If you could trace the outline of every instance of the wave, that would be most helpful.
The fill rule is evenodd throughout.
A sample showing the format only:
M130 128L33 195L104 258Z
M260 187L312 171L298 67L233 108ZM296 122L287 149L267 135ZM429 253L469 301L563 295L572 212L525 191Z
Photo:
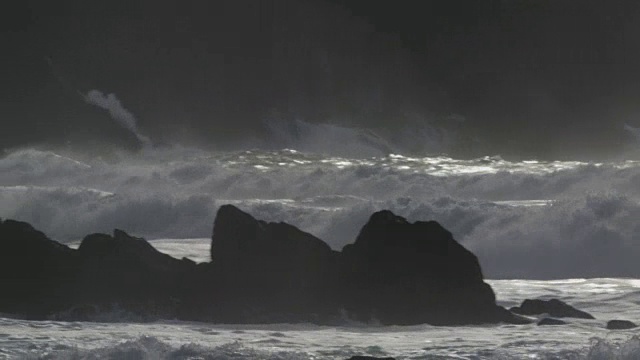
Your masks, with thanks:
M377 346L356 350L350 347L343 347L339 350L328 351L320 356L305 351L281 350L274 346L273 350L257 349L238 341L214 347L210 347L192 343L188 344L172 344L151 336L143 336L133 340L125 341L115 345L92 349L83 349L71 347L56 350L47 355L39 358L48 360L63 359L134 359L138 360L155 359L209 359L224 360L228 359L243 360L261 360L265 359L280 360L305 360L321 358L329 360L338 359L342 360L357 354L373 353L377 356L390 356ZM529 351L535 358L544 359L553 359L620 360L637 360L640 356L640 337L634 336L624 341L617 341L593 338L589 347L584 350L572 350L559 348L554 351L547 350L541 351ZM476 356L483 358L501 359L506 360L522 358L519 356L510 355L507 351L502 349L494 351L479 350ZM410 359L460 359L459 355L454 355L428 354L428 350L419 355L409 355L397 358ZM273 345L281 345L279 340L272 338ZM438 353L446 352L446 349L439 349Z
M631 161L613 163L508 161L496 156L464 161L447 157L411 157L394 154L363 159L322 155L291 150L214 153L185 148L152 149L106 162L100 158L77 160L74 154L26 149L13 152L0 159L0 217L27 221L59 241L72 242L91 232L109 232L116 227L147 238L206 238L210 237L215 211L223 203L232 203L260 218L270 221L286 221L325 240L336 249L351 241L373 211L386 208L413 221L431 219L439 221L479 257L487 276L498 278L534 278L638 276L640 267L634 259L639 256L640 210L640 163Z
M151 336L144 336L134 340L126 341L116 345L93 349L87 349L71 348L56 352L42 358L51 360L58 359L123 359L148 360L154 359L163 360L205 359L228 360L226 359L242 360L246 359L301 360L313 359L313 357L303 353L291 351L272 351L258 350L245 346L239 342L230 343L215 347L207 347L196 344L186 344L174 346Z
M278 148L293 148L301 151L334 155L360 157L383 156L393 152L392 147L387 141L370 130L353 128L329 124L314 124L299 120L291 121L271 120L264 123L270 135L269 144Z
M640 337L636 335L625 341L620 343L615 343L599 338L592 339L592 344L587 355L587 359L592 360L610 360L608 359L617 360L631 360L640 358Z
M334 124L324 123L313 123L300 120L289 121L273 119L263 122L268 134L266 148L290 148L306 152L360 158L379 156L385 156L393 153L418 154L443 154L454 150L462 140L456 131L435 125L424 119L403 124L394 129L385 128L377 129L357 128ZM450 121L456 123L464 121L456 118Z

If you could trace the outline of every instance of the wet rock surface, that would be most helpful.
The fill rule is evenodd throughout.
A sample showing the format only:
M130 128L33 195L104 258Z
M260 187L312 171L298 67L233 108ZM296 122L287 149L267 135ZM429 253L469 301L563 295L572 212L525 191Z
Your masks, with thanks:
M636 328L639 326L638 325L630 321L626 320L612 320L607 322L606 327L607 329L612 330L623 330Z
M526 315L534 315L547 314L552 317L557 318L563 318L568 317L586 319L595 319L592 315L586 312L577 309L560 300L556 299L544 300L538 299L532 300L526 298L520 306L511 308L510 311L517 314Z
M568 323L562 320L551 318L544 318L537 323L538 326L548 326L565 325Z

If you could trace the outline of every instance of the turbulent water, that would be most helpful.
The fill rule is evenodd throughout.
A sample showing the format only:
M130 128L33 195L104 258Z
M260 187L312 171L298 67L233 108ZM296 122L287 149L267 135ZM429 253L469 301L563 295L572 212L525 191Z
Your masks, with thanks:
M570 319L568 326L540 327L534 325L496 325L467 327L399 326L381 326L374 324L358 324L345 320L344 326L332 327L304 324L246 325L219 325L171 321L139 323L136 318L115 309L112 313L104 314L94 323L50 321L30 321L0 317L0 358L89 359L204 359L228 360L293 359L307 360L316 359L339 360L358 354L381 356L394 356L399 359L560 359L640 360L640 338L637 330L609 331L604 328L606 320L617 318L640 320L640 280L603 278L547 281L519 280L490 280L501 305L510 306L518 304L522 299L535 297L560 298L592 313L598 320ZM193 253L192 249L183 248L175 241L162 240L153 244L175 256ZM191 239L190 244L206 242Z
M453 233L454 237L478 255L487 279L544 279L540 280L491 280L501 305L512 306L526 298L557 297L594 314L599 320L576 320L566 327L506 326L438 328L428 326L392 327L347 323L340 328L309 325L233 326L175 322L137 323L122 313L105 314L104 323L38 322L0 318L0 357L100 358L257 359L340 359L353 354L390 355L406 359L640 359L640 339L631 332L610 332L604 329L605 320L619 318L640 321L640 282L631 279L640 273L640 162L508 161L496 156L463 161L444 156L414 157L399 155L333 156L287 149L276 151L259 150L216 153L185 147L146 148L136 154L113 153L101 158L59 150L19 149L0 157L0 217L26 220L55 240L76 245L85 234L121 228L132 234L154 240L154 246L168 253L206 262L213 221L218 206L229 202L263 220L288 222L327 241L336 250L353 240L371 212L386 208L411 220L437 220ZM127 322L111 323L114 318ZM560 280L594 278L590 280Z
M640 275L640 176L640 161L627 161L604 163L575 162L507 161L495 156L463 161L446 157L412 157L393 155L360 158L323 155L292 150L213 153L187 148L144 149L138 154L113 154L104 158L89 157L62 151L57 152L27 149L13 151L0 158L0 216L28 221L54 239L64 242L76 242L90 232L111 232L115 227L149 239L168 238L210 238L215 211L220 204L231 203L261 219L288 222L323 239L337 249L355 239L357 233L372 212L386 208L411 220L437 220L453 233L454 237L478 255L486 275L491 278L538 278L627 277Z

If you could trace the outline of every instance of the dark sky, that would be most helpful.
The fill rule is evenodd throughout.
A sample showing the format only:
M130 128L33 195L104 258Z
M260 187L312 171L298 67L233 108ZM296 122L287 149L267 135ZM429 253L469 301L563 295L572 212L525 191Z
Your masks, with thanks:
M311 122L329 122L376 129L390 129L415 120L415 113L447 128L449 115L458 114L466 119L462 132L483 142L479 149L460 148L460 156L479 155L483 152L545 157L583 157L615 154L628 139L622 129L624 123L639 127L640 61L640 11L637 1L584 0L372 1L361 0L327 1L294 0L164 1L140 0L134 1L23 1L3 8L2 35L2 130L0 138L4 147L43 142L80 144L88 147L107 142L130 146L136 139L112 121L106 112L85 103L81 95L92 89L114 94L138 119L141 130L157 141L188 141L219 148L261 134L265 118L301 119Z

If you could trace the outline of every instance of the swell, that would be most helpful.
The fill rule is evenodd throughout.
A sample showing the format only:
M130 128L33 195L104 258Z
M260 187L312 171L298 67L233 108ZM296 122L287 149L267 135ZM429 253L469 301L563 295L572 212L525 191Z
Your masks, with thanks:
M248 343L237 341L213 347L194 343L173 344L152 336L143 336L138 338L103 347L87 349L62 345L56 347L46 355L47 360L78 358L86 359L101 358L155 359L163 360L200 358L225 360L229 359L244 360L270 359L289 360L303 360L316 359L318 355L325 359L344 359L357 354L370 353L377 356L389 355L378 346L361 348L354 346L344 346L339 349L328 351L318 351L318 354L302 350L284 350L287 344L280 344L280 340L272 338L263 342L273 345L271 349L257 349L253 347L261 341ZM529 355L535 352L535 357L554 359L583 359L588 360L611 359L630 360L637 359L640 354L640 338L634 335L626 340L620 341L592 338L590 345L582 349L562 349L561 341L555 350L529 351ZM535 346L531 341L522 341L511 344L504 344L501 349L490 351L481 349L474 353L471 348L464 351L473 357L489 356L496 358L508 360L521 358L522 354L514 355L509 354L509 347ZM423 348L420 355L407 356L406 359L460 359L453 349L437 347Z
M452 231L455 237L478 255L488 278L553 278L638 276L640 267L634 259L639 256L640 210L640 163L631 161L607 163L570 162L508 161L496 156L464 161L447 157L413 157L394 155L360 158L328 156L291 150L214 153L188 148L145 149L137 155L128 154L109 159L93 158L71 153L25 149L12 152L0 159L0 217L28 221L60 241L71 242L90 232L124 228L148 238L200 238L209 236L215 211L221 203L232 203L268 221L285 221L327 240L335 249L354 239L359 225L374 211L386 208L410 220L433 219Z

